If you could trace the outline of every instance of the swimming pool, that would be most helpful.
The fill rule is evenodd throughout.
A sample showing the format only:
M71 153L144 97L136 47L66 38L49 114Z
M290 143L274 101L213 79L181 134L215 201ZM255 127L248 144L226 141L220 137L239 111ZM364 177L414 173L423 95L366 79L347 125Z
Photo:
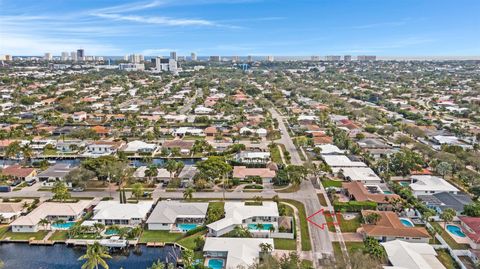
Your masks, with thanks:
M260 230L269 231L272 226L273 228L273 224L263 224L263 227L259 228L257 224L255 224L251 223L253 224L248 224L248 229L251 230Z
M182 224L178 224L177 226L181 231L186 232L187 232L198 227L198 224L190 224L184 223Z
M208 262L208 267L212 269L222 269L224 265L224 260L222 259L210 259Z
M105 235L114 235L118 234L119 231L115 229L108 229L105 231Z
M410 182L399 182L400 185L404 187L408 187L410 184Z
M447 225L446 227L448 231L456 236L464 238L465 237L467 236L462 232L461 228L455 225Z
M392 192L390 191L383 191L384 194L392 194Z
M69 229L76 223L74 222L67 222L63 223L55 223L51 225L52 228L57 229Z
M400 218L401 223L406 227L414 227L414 225L412 221L406 218Z

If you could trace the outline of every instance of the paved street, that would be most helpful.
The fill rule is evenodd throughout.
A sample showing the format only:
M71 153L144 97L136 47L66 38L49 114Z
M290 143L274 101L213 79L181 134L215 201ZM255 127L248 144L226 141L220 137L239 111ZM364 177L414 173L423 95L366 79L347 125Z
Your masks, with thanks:
M277 140L276 142L284 145L286 150L290 153L291 159L291 163L295 165L299 165L303 164L303 163L297 150L290 136L287 128L283 120L283 116L282 116L274 109L272 108L269 110L273 118L278 120L279 125L279 129L281 132L281 139Z

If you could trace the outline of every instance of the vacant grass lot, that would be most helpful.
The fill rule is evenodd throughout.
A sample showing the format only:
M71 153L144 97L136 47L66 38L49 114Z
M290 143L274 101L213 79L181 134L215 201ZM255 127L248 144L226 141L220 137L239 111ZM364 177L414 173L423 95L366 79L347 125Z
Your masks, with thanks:
M274 243L275 249L286 250L296 250L296 240L294 239L288 239L274 238Z
M145 230L139 240L140 243L155 242L175 242L184 236L182 233L171 233L168 231L161 231Z
M301 238L302 250L305 251L310 251L312 248L310 239L309 230L306 212L303 203L300 202L295 200L285 199L280 200L283 201L293 205L298 209L300 221Z
M58 230L60 231L55 231L49 239L49 240L60 241L66 241L68 238L68 231L62 231Z

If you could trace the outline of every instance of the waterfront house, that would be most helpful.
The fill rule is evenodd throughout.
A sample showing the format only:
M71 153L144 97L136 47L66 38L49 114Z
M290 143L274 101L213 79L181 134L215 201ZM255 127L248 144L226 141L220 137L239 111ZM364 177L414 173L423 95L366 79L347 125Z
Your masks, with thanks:
M400 240L394 240L387 242L381 243L385 250L387 254L389 262L391 266L384 266L385 269L390 268L392 269L397 268L420 269L446 269L437 257L438 255L433 247L427 243L412 243Z
M225 217L217 221L207 225L209 231L208 234L212 236L219 237L231 231L237 226L244 226L248 228L255 226L257 224L261 223L265 228L273 226L277 232L278 228L278 224L279 214L277 204L274 202L268 202L264 201L261 205L253 204L251 205L246 202L226 202L224 207L225 211ZM258 230L256 234L264 236L268 236L270 230L266 229L267 230Z
M126 153L152 153L156 151L158 146L154 143L148 143L141 141L136 140L134 141L129 142L120 150Z
M91 201L85 200L81 200L72 203L68 203L46 202L41 204L36 208L26 215L18 218L10 224L12 232L36 232L43 228L47 228L39 224L40 220L47 219L52 222L56 220L72 221L76 221L80 219L84 213L86 209L91 205Z
M52 166L51 166L44 171L38 174L37 177L44 187L45 186L53 186L53 184L57 181L65 181L66 174L67 175L71 171L76 168L70 164L66 163L58 163ZM71 182L64 182L68 185L66 186L71 186Z
M16 219L22 214L26 212L27 212L28 208L24 206L24 202L1 202L0 205L0 215L1 219L0 223L3 224L7 223L6 224L10 223Z
M381 178L376 175L376 174L371 168L367 167L344 167L346 168L342 168L338 171L339 175L340 173L344 179L350 181L356 181L360 182L364 184L379 184L383 182Z
M151 177L151 179L160 182L168 182L170 179L170 172L168 171L164 168L157 168L157 172L158 171L156 176ZM137 168L135 172L133 173L133 177L140 180L147 180L149 179L145 174L148 168L147 166L142 166Z
M96 157L115 154L124 144L124 142L122 141L92 141L87 145L86 150L84 154L86 156L92 157Z
M211 267L214 261L221 261L221 263L225 269L247 268L254 263L260 258L261 246L263 244L267 244L271 246L274 251L274 243L273 239L261 238L224 238L206 237L205 244L203 250L205 261L205 265Z
M183 232L196 227L196 226L203 225L208 208L208 203L196 203L172 201L159 201L152 212L146 222L149 230L158 230L179 231Z
M237 153L235 156L235 160L240 163L253 164L265 164L269 162L270 160L270 153L268 152L257 152L244 151Z
M99 222L105 225L113 225L130 226L130 227L139 225L146 220L147 216L151 209L153 205L153 201L141 201L137 203L132 203L122 204L118 201L102 201L97 204L93 210L93 215L92 220Z
M67 140L65 141L61 141L57 142L56 149L59 153L72 153L82 149L85 148L86 144L84 141L80 140Z
M386 242L398 239L405 241L416 243L428 243L430 236L427 230L423 227L415 227L411 221L407 219L400 219L395 212L389 211L384 211L362 210L361 213L364 219L370 214L376 213L376 214L380 215L380 219L376 223L366 224L362 224L361 233L366 237L372 237L382 242Z

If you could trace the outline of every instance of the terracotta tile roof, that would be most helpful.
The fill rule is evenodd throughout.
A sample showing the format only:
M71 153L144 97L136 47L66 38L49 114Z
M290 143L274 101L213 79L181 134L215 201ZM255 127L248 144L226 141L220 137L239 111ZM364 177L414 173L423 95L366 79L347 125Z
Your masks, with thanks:
M169 141L165 141L162 146L168 148L174 148L187 149L191 149L194 143L193 141L177 140L167 140Z
M1 171L1 174L17 178L23 178L28 176L34 172L36 170L33 168L24 168L19 165L12 165L5 168Z
M480 217L472 217L462 216L458 218L463 222L463 224L467 226L473 231L475 231L473 233L462 227L463 232L472 240L477 243L480 243Z
M385 204L389 203L388 200L397 198L401 198L398 195L394 194L379 194L381 193L373 194L371 193L364 187L363 183L357 181L353 181L351 182L346 182L342 183L342 187L348 191L348 193L354 197L356 201L371 201L376 202L381 204Z
M364 217L370 214L375 213L379 214L381 217L376 224L362 224L362 228L367 235L376 237L380 236L399 237L411 237L430 238L428 231L422 227L407 227L402 224L399 218L395 212L389 211L384 211L362 210L362 216Z
M319 136L321 137L314 136L313 139L313 141L315 145L328 144L332 144L333 142L333 138L329 136Z
M216 134L217 132L217 131L216 127L212 126L208 127L204 130L205 135L206 134Z
M251 176L259 176L262 178L273 178L276 174L276 172L267 168L248 168L245 166L235 166L233 170L233 177L236 178L243 178Z
M95 126L93 127L90 128L96 133L99 134L109 134L109 132L110 132L108 128L101 126Z
M0 140L0 147L7 147L12 143L16 141L17 140L4 139L6 140Z

